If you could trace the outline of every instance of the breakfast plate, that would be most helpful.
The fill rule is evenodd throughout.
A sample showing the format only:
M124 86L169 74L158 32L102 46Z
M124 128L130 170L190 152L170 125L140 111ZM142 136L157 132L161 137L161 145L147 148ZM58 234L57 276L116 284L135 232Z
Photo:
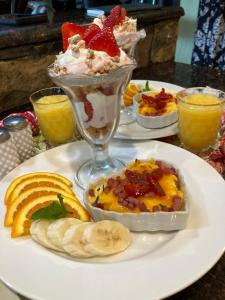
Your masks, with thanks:
M5 210L3 202L4 193L10 182L18 176L29 172L44 171L56 172L72 180L75 169L83 161L91 156L91 150L85 142L81 141L54 148L36 156L25 162L5 177L1 182L0 233L1 237L0 242L1 253L0 258L0 278L7 286L26 297L33 299L60 300L64 299L71 300L75 297L82 300L91 299L95 300L100 299L115 300L113 299L133 300L140 299L145 300L162 299L179 291L196 281L208 271L219 259L223 253L225 244L225 218L224 201L225 187L223 178L208 164L200 158L185 150L172 145L156 141L151 141L143 143L121 143L114 141L109 148L111 155L119 156L125 161L131 161L137 158L143 159L152 158L165 160L177 167L184 178L187 188L190 194L190 213L186 228L180 231L149 233L133 233L133 243L127 250L122 253L109 257L95 259L77 260L59 256L35 243L29 238L23 238L11 239L9 230L3 227ZM74 189L80 200L83 196L83 191L75 186Z
M157 129L148 129L141 126L136 122L136 121L132 123L127 125L121 125L119 126L115 135L114 138L120 139L133 140L146 140L160 138L169 136L174 135L178 133L178 123L176 122L166 127ZM167 90L171 92L176 92L174 93L181 91L183 88L179 86L172 84L164 82L156 81L150 81L151 85L155 87L160 90L161 88L165 88ZM131 82L136 84L145 86L146 80L132 80Z

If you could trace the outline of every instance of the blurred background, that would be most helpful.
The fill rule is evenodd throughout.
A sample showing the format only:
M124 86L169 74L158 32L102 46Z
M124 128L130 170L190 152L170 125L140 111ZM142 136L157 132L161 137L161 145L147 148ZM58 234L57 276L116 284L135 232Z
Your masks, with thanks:
M81 7L85 8L101 6L121 4L147 4L151 5L174 6L180 6L180 0L122 0L118 1L112 0L59 0L37 0L33 1L25 0L0 0L0 14L9 13L14 5L15 9L15 12L19 13L23 13L28 10L28 8L36 5L40 5L51 4L56 9L63 7L66 9L72 8L81 8Z

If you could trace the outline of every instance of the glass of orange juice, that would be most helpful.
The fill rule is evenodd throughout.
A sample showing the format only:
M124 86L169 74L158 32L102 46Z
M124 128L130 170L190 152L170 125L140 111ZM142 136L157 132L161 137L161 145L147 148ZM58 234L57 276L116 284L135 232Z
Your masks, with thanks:
M189 88L181 91L177 94L178 105L179 123L179 135L181 142L185 148L195 152L200 152L208 150L212 146L216 143L218 137L221 121L221 117L224 107L225 97L225 93L221 91L207 87L197 87L193 88Z
M38 120L41 131L44 137L49 144L54 146L65 143L69 142L75 139L76 133L76 125L72 107L71 103L68 97L61 88L57 87L53 87L40 90L34 93L29 97L33 105L34 110Z

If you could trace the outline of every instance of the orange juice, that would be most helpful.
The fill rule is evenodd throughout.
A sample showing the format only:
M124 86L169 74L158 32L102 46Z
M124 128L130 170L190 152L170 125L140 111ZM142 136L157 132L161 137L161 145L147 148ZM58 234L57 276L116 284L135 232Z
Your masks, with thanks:
M67 96L65 95L51 95L49 96L44 96L42 97L34 103L34 107L35 113L38 119L41 130L43 135L49 143L55 145L65 143L70 141L73 139L75 131L75 123L72 106Z
M213 95L201 93L187 95L182 98L178 98L179 127L179 133L180 139L184 146L193 150L198 150L196 151L207 149L211 145L213 145L216 141L220 125L221 116L222 112L222 105L223 101L217 97Z

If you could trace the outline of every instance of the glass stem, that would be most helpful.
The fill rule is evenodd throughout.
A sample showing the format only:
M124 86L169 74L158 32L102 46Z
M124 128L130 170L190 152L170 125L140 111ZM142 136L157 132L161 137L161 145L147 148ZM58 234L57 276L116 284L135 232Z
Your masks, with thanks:
M111 162L110 158L109 157L108 150L108 146L107 144L105 145L92 145L92 147L94 151L94 168L96 169L100 168L104 168L104 166L110 164Z

